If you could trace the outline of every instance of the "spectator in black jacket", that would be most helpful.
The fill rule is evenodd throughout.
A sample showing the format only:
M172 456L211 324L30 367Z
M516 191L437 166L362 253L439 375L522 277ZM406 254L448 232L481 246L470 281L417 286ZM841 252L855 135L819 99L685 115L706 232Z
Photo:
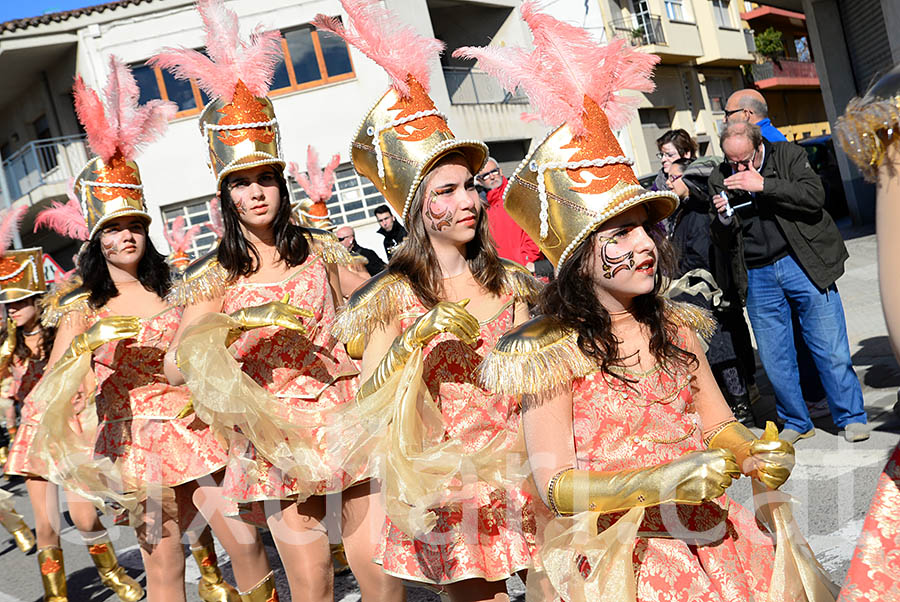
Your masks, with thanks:
M384 238L384 248L389 261L394 249L407 237L407 232L403 226L395 219L390 209L387 205L379 205L374 212L381 227L378 231Z
M706 355L717 382L736 419L749 426L756 426L750 403L750 390L754 383L755 361L748 327L743 314L743 307L732 277L728 273L729 259L712 244L710 229L710 200L707 183L710 174L722 162L720 157L705 157L695 160L679 159L670 164L666 186L678 195L681 201L677 210L669 219L668 227L672 244L679 251L679 266L668 295L675 300L689 302L713 311L718 327L710 340ZM720 272L717 280L713 272Z
M344 226L336 229L335 234L341 243L351 254L361 256L366 259L365 268L369 275L373 276L384 270L385 265L376 252L370 249L362 247L356 242L354 229L348 226Z
M739 291L746 304L763 365L777 395L777 412L786 425L780 437L791 442L816 434L801 391L791 317L792 307L799 316L802 336L812 354L826 392L833 422L844 431L844 437L851 443L869 438L860 384L852 368L844 312L835 281L842 275L848 254L840 233L824 207L824 190L820 179L810 166L804 149L789 142L765 142L757 125L743 122L728 124L720 138L726 160L710 175L709 184L715 208L712 229L714 241L730 254Z

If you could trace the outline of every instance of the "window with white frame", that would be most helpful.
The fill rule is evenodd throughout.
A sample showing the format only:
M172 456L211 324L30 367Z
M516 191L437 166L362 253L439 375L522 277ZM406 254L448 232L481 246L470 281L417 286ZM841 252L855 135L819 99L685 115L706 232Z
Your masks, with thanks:
M334 194L326 203L328 208L330 221L336 226L347 224L355 225L361 222L374 221L374 209L385 202L383 197L369 180L358 175L350 163L339 166L335 173L335 181ZM295 200L299 200L307 198L306 194L293 178L289 180Z
M668 18L672 21L690 22L694 22L693 16L690 9L690 3L685 0L665 0L665 7Z
M724 28L734 28L730 12L730 0L712 0L712 6L715 20L717 25Z
M209 200L196 200L181 204L163 207L164 228L168 230L175 218L182 215L185 219L185 227L189 228L198 224L204 226L194 238L188 251L192 259L199 257L211 250L216 242L216 235L209 226L210 219Z
M733 93L734 89L732 79L728 77L719 77L706 75L706 86L710 103L710 110L717 112L722 112L729 96Z

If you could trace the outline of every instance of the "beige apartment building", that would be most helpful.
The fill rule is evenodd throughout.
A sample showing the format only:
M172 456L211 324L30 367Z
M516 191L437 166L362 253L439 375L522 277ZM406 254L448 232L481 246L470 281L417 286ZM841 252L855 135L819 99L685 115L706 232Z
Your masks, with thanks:
M30 233L35 213L52 201L65 199L66 182L80 171L89 154L73 111L70 88L76 72L91 86L103 87L109 54L116 54L133 67L144 100L164 97L180 105L165 137L138 157L152 218L151 236L158 248L166 249L161 226L182 214L190 224L205 223L214 187L197 130L197 118L206 100L194 82L181 82L144 64L162 46L203 46L200 21L189 0L121 0L81 9L0 24L0 71L5 75L0 93L0 207L21 202L31 206L22 229L24 245L42 244L64 268L69 268L76 244L46 232ZM587 0L561 0L547 5L555 16L588 28L601 40L624 36L630 44L660 56L656 92L642 97L638 118L618 134L624 150L634 158L639 176L658 170L655 140L665 129L684 128L697 138L704 152L719 153L718 134L727 95L742 86L740 66L753 62L752 39L742 23L737 0ZM361 244L379 251L382 247L372 209L383 201L372 184L357 175L350 164L347 145L360 118L389 83L380 68L336 37L316 31L308 24L317 13L342 15L338 0L227 0L247 29L257 23L282 31L284 56L270 94L280 123L285 158L303 165L309 143L325 158L339 152L342 162L329 208L334 222L354 225ZM447 53L432 66L432 96L458 136L483 138L508 173L548 128L538 123L523 123L518 116L529 107L525 98L504 92L495 81L471 64L449 56L457 46L489 44L530 45L530 33L515 11L521 0L385 0L386 5L427 35L435 36L447 43ZM215 240L209 230L196 238L193 253L204 252ZM303 195L295 184L293 194Z

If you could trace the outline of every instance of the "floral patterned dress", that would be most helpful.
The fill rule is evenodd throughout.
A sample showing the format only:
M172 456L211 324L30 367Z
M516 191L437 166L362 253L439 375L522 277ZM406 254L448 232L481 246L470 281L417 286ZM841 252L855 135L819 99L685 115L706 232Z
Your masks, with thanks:
M674 505L675 513L669 514L657 506L646 508L633 553L634 572L637 583L637 600L649 602L682 600L718 602L766 600L774 558L774 542L760 530L753 515L724 495L716 500L697 505ZM578 468L599 471L618 471L644 468L674 460L691 451L706 449L702 441L700 419L692 404L691 375L685 370L670 372L657 368L646 372L624 371L624 375L635 382L628 384L597 371L573 381L573 425ZM617 521L624 513L600 515L599 530L603 531ZM690 534L700 532L712 540L693 540ZM582 567L584 576L590 567Z
M475 578L491 581L501 580L533 565L536 524L532 496L521 487L501 491L480 482L476 487L476 498L435 509L437 524L431 533L413 540L386 519L383 539L375 558L389 574L416 581L443 584ZM434 400L440 407L445 427L445 438L461 440L472 452L482 447L492 438L505 432L510 443L517 438L520 426L520 409L512 396L493 395L477 385L477 369L483 358L494 346L501 335L514 325L514 298L510 295L502 309L493 318L481 323L481 333L476 346L471 348L449 333L439 334L423 350L424 365L422 376ZM399 311L401 332L408 327L427 310L417 299Z
M172 341L181 319L181 309L172 307L154 316L142 320L138 338L106 343L93 353L93 367L97 382L95 401L98 424L94 447L95 454L107 457L116 464L126 484L174 487L220 470L226 463L226 454L209 427L192 415L179 419L175 418L190 400L187 387L170 385L163 373L163 357ZM105 309L96 314L97 319L112 315Z
M36 429L42 414L42 409L39 405L29 394L39 381L46 366L46 360L29 359L22 362L14 359L9 366L13 381L9 396L14 402L22 404L20 425L10 448L5 470L7 474L23 476L36 476L47 478L48 472L46 466L42 465L37 458L29 457L28 453L35 435Z
M291 422L292 412L314 409L320 410L343 405L354 398L358 384L357 371L343 346L331 334L335 311L325 262L320 254L310 254L306 261L280 282L264 283L238 281L226 289L222 312L228 313L282 299L287 293L291 306L313 310L314 318L304 320L310 335L305 335L278 327L266 327L249 331L233 344L232 350L244 373L276 398L277 406L274 410L281 418ZM240 503L271 499L290 499L300 494L305 496L311 492L301 491L296 481L257 453L252 443L244 436L232 436L228 464L223 484L224 495ZM319 495L343 490L360 480L361 475L347 473L337 467L331 478L319 483L312 495Z
M869 602L893 600L900 600L900 444L894 451L881 475L854 554L847 577L838 602Z

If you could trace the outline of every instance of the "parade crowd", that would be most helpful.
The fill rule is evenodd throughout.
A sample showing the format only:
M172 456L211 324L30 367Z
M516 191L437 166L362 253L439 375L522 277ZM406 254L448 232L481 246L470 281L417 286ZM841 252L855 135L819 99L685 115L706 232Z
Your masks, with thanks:
M384 69L391 85L366 113L350 144L353 168L377 187L387 203L375 209L387 259L359 245L352 227L332 228L327 211L338 156L321 170L313 148L305 175L283 160L277 117L267 93L282 45L278 31L239 38L237 16L219 0L197 0L207 43L204 49L161 48L150 64L196 83L211 100L198 119L215 183L214 250L191 262L176 243L168 259L153 246L137 157L141 148L162 137L177 109L167 100L138 105L139 90L126 64L110 56L107 88L96 91L75 78L74 105L94 154L73 182L68 201L43 210L35 223L82 242L74 273L47 290L41 249L9 248L23 211L9 210L0 223L0 301L7 309L0 364L9 445L3 471L25 480L35 533L14 509L21 501L0 489L0 521L24 553L34 548L46 602L69 600L57 513L60 489L103 583L123 601L185 601L185 542L200 569L199 596L207 602L270 602L279 598L260 532L270 531L294 601L333 600L335 558L350 567L364 601L404 601L406 584L416 581L456 602L509 600L505 580L518 574L531 601L801 601L900 600L897 450L882 475L846 583L833 584L792 519L792 498L779 491L795 464L794 443L816 435L809 412L828 411L848 443L868 439L861 387L853 371L843 307L836 285L848 254L805 153L773 128L761 94L741 89L727 100L720 156L698 156L698 145L684 129L666 132L657 142L662 169L648 189L641 185L613 132L634 117L634 91L651 92L656 58L619 40L601 44L586 30L554 19L529 0L518 11L534 37L534 48L464 47L453 52L529 97L534 116L551 128L508 177L481 140L457 138L429 95L429 72L444 43L421 35L375 0L342 0L345 20L318 15L313 25L340 36ZM900 225L897 129L900 125L900 72L896 69L850 106L837 131L846 152L879 184L879 229ZM900 249L879 246L885 311L895 350L900 348ZM98 510L116 524L135 528L146 574L146 588L122 570ZM774 388L779 423L759 423L751 327L764 370ZM738 478L752 478L753 507L744 508L725 493ZM235 584L227 583L218 567L213 536L231 558ZM292 207L285 171L306 190L304 202ZM337 508L341 531L330 533L326 516Z

